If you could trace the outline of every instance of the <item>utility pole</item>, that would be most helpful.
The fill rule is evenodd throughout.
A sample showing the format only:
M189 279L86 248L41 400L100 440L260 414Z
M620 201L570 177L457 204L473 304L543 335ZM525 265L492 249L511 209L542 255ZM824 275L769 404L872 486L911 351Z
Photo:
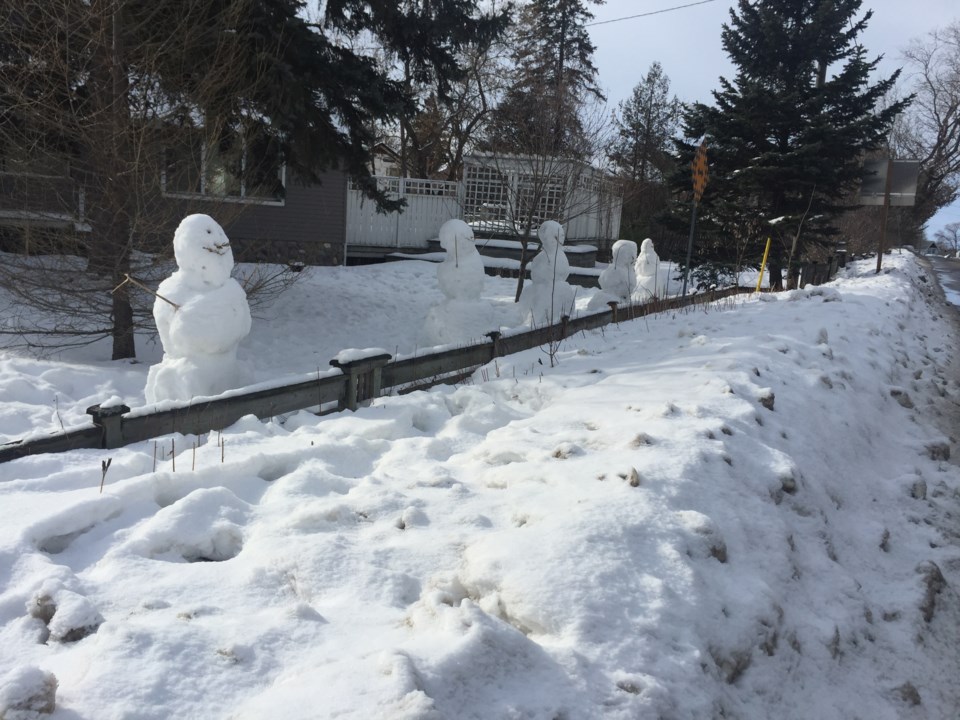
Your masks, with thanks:
M881 214L881 227L878 242L877 262L876 273L881 273L882 257L884 252L886 235L887 222L890 200L891 187L893 171L893 158L888 156L887 163L884 197Z
M708 181L707 146L704 139L698 148L694 159L691 165L694 193L690 231L683 278L682 297L686 296L692 253L698 205Z

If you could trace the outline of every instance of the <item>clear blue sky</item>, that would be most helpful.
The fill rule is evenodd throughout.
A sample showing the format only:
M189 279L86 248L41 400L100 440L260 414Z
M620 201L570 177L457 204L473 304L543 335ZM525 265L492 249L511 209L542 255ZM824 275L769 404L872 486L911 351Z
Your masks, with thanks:
M712 102L711 90L717 89L719 76L733 77L733 70L721 46L721 25L729 19L729 9L736 4L733 0L714 0L703 4L669 12L590 27L591 37L597 48L595 59L599 72L599 78L612 106L626 98L654 61L659 61L670 79L673 91L683 101ZM956 0L864 0L863 9L873 8L874 14L862 39L871 55L884 55L880 70L886 76L901 66L900 51L909 41L960 17L960 3ZM606 4L592 7L597 22L630 16L688 4L698 0L607 0ZM960 202L938 214L928 225L930 234L949 222L960 221Z

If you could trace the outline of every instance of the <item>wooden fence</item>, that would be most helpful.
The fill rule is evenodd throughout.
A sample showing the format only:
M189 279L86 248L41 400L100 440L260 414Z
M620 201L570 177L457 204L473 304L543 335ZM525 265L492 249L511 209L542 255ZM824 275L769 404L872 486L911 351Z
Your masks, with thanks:
M496 358L555 343L581 332L659 312L712 301L751 290L744 288L729 288L713 292L619 307L613 302L607 310L571 318L564 317L560 323L510 335L492 332L484 342L398 360L386 354L345 362L330 361L340 372L280 387L233 394L148 413L131 412L125 405L104 408L97 404L87 410L93 421L92 426L46 436L17 441L0 446L0 463L36 454L87 448L111 449L173 433L198 434L224 429L248 414L264 419L303 409L316 408L318 413L327 408L355 410L360 404L380 396L385 388L400 393L458 381Z
M462 216L461 187L460 183L427 180L377 177L378 187L393 199L402 198L407 202L403 212L383 213L378 211L374 202L364 197L361 191L352 183L348 188L347 200L346 241L348 246L361 246L426 248L429 240L436 237L442 224L448 220Z

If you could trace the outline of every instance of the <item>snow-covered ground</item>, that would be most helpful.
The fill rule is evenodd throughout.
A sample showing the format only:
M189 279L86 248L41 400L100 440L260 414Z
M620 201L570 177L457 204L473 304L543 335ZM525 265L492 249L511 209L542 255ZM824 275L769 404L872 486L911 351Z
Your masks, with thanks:
M957 338L936 285L912 254L889 256L879 277L871 261L855 263L827 287L730 300L705 309L667 313L577 336L563 343L555 368L540 349L500 359L460 386L380 399L361 411L318 418L304 412L263 424L249 417L220 435L167 438L118 450L38 456L0 465L0 702L10 705L57 676L57 720L132 718L435 718L464 719L697 718L955 718L960 707L960 471L944 458L957 408ZM314 268L259 320L239 352L258 380L322 368L342 348L376 346L409 353L431 305L441 301L433 265L414 261L367 268ZM159 347L143 345L140 364L0 357L0 433L7 437L83 421L83 408L112 395L140 406L148 363L159 358ZM507 326L515 321L511 281L488 278L484 293Z

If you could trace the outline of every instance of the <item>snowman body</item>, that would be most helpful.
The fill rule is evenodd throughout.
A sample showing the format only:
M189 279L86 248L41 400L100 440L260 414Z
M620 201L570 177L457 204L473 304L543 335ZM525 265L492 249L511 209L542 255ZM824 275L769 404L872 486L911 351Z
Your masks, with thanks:
M494 311L491 305L481 300L485 272L482 259L475 246L473 233L468 224L457 218L444 223L439 232L440 245L447 252L444 260L437 268L438 284L445 299L431 308L424 322L419 339L421 344L431 346L453 344L483 339L485 334L497 328Z
M648 238L641 243L640 252L635 264L636 281L637 285L634 294L635 299L642 301L648 300L658 295L658 288L657 275L660 262L652 240Z
M522 291L520 301L521 311L526 322L536 327L559 323L563 315L573 316L575 293L567 281L570 270L569 262L563 250L565 236L562 226L554 221L546 221L538 229L538 237L541 243L541 250L530 263L530 273L531 281Z
M603 309L609 302L616 302L620 305L630 302L637 287L637 279L634 266L637 258L637 248L635 242L627 240L619 240L612 246L612 261L601 273L599 277L600 291L593 296L588 305L588 309Z
M207 215L191 215L183 220L175 233L174 248L178 269L160 284L153 312L164 353L162 361L150 369L145 392L147 403L154 403L166 400L184 401L194 397L215 395L242 384L245 378L236 358L238 345L250 331L251 319L245 292L231 276L234 262L228 239L218 224Z

